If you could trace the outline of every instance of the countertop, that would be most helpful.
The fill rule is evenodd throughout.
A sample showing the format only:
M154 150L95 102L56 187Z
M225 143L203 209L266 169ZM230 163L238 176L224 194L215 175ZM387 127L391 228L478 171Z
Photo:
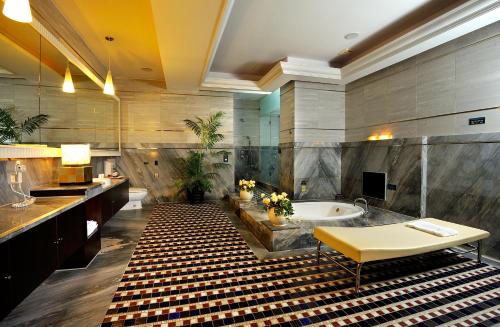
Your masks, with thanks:
M115 178L111 179L111 184L106 186L99 183L79 184L60 184L56 183L42 184L31 188L31 191L50 191L73 190L84 190L86 194L85 196L87 199L97 195L111 188L121 184L128 180L127 176L122 178Z
M0 207L0 243L4 242L18 235L23 232L40 224L72 208L85 201L85 196L59 196L57 197L41 197L37 198L34 204L24 208L14 208L9 204Z
M66 190L85 190L85 195L71 196L36 197L35 203L25 208L12 208L10 204L5 205L0 207L0 243L4 242L18 235L23 232L40 224L64 212L109 189L128 181L128 177L117 179L111 179L111 184L103 187L100 183L94 183L78 185L61 185L57 183L45 184L33 187L31 190L43 191Z

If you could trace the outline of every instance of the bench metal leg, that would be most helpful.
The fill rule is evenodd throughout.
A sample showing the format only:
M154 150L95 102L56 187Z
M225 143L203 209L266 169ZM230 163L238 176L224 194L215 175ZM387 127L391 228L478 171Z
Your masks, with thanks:
M320 263L320 255L321 241L318 240L317 243L317 265L321 264Z
M478 240L480 241L477 241L477 263L482 263L482 240Z
M357 263L356 268L356 274L355 291L357 295L359 293L360 283L361 271L363 263Z

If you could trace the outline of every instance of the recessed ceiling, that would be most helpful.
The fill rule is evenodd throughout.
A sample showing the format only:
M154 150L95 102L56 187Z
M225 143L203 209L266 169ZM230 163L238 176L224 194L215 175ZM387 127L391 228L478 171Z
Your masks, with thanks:
M350 0L252 0L250 1L236 1L234 5L215 58L211 71L247 75L263 75L278 61L286 57L294 57L329 62L345 49L353 47L357 43L362 42L399 19L418 9L431 0L358 0L354 1ZM343 37L350 32L360 33L356 39L347 40Z
M164 83L164 76L162 68L150 0L119 1L115 0L52 0L66 19L92 50L103 65L107 67L108 61L108 54L110 55L113 77L119 84L121 80L134 80L157 81ZM109 44L104 40L107 35L114 36L114 41ZM142 67L149 67L152 71L144 71Z
M111 56L112 73L120 91L120 83L136 86L144 91L166 89L172 91L226 90L236 92L270 92L292 79L323 83L344 84L472 31L492 23L499 6L496 0L246 0L137 0L129 1L107 0L49 0L54 3L103 65L107 66L108 52ZM108 49L104 40L105 35L111 35L116 39ZM350 33L358 33L356 38L344 37Z

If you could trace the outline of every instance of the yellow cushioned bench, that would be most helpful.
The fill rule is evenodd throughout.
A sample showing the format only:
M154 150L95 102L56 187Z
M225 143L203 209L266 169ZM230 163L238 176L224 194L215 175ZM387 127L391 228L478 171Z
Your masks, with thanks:
M362 263L378 260L390 259L426 253L478 241L478 246L473 249L478 251L478 261L481 262L481 240L489 237L490 233L486 231L433 218L426 218L422 220L441 226L454 229L459 233L453 236L441 237L406 226L407 222L387 225L368 227L315 227L314 236L318 242L318 265L321 254L325 255L352 274L356 276L356 293L358 290ZM357 263L356 273L336 261L320 250L322 243L352 259Z

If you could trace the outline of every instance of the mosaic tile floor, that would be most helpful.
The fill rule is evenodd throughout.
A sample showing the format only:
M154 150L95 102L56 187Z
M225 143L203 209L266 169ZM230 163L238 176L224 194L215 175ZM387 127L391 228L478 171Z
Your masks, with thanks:
M316 267L314 254L263 260L257 259L222 210L215 204L192 205L182 204L164 204L156 207L124 274L101 326L128 326L139 325L162 326L224 326L346 326L437 326L490 326L500 323L500 270L445 251L419 257L371 264L365 267L360 296L355 296L352 291L353 281L350 276L324 261L320 268ZM346 258L337 254L338 259L349 264Z

